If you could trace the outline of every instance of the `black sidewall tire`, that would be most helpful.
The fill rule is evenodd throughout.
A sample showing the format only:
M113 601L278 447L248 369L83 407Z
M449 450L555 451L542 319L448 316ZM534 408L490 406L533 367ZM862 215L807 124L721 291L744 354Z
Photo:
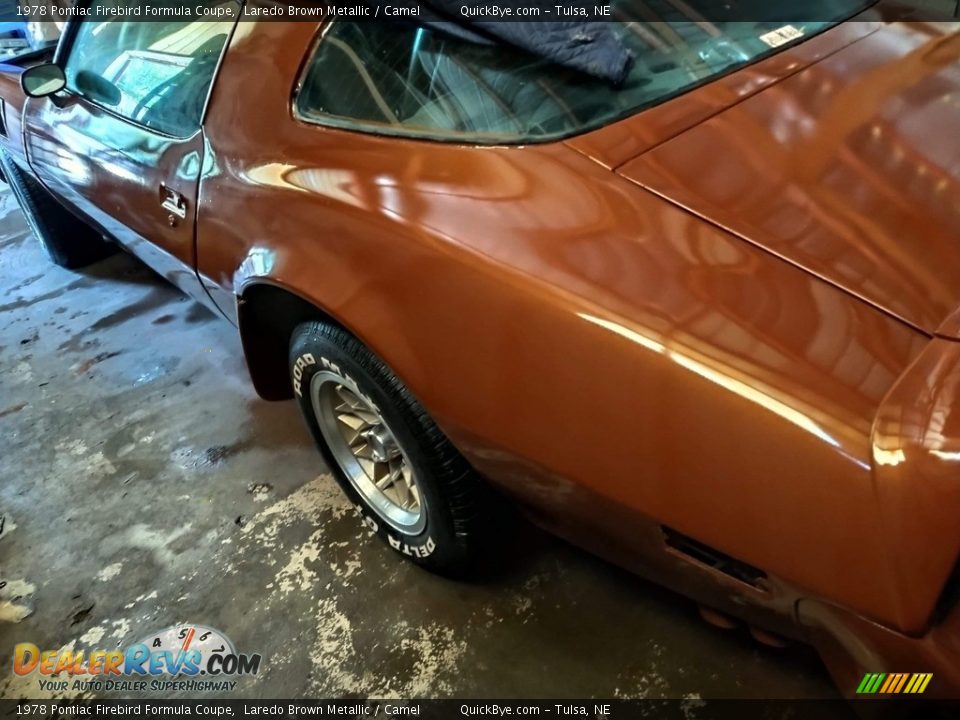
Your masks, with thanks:
M393 549L418 564L443 574L459 575L472 563L471 553L463 533L458 531L449 494L442 486L447 479L457 480L459 475L472 472L451 445L447 450L451 457L436 457L437 441L450 445L389 369L352 336L338 328L320 323L307 323L295 331L290 353L290 368L295 396L312 435L334 477L367 527ZM325 441L313 408L310 393L312 379L317 373L329 368L348 376L378 409L403 449L414 470L426 516L426 524L422 531L413 535L391 526L372 509L343 472Z
M22 170L4 149L0 149L0 166L30 228L54 264L69 269L81 268L112 255L117 251L117 247L104 240L103 236L72 214L44 187L26 171Z

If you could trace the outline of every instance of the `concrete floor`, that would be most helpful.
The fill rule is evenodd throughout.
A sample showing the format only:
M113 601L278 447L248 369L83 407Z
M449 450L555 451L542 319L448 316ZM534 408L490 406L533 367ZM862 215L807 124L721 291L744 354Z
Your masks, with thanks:
M6 585L0 592L0 697L43 697L34 677L18 678L11 671L12 644L30 640L42 649L123 647L149 633L182 621L223 629L239 650L264 654L262 674L241 681L232 697L344 696L575 697L837 697L819 661L805 648L774 650L756 644L744 630L724 632L702 623L692 603L620 571L532 528L521 527L513 550L499 575L471 585L439 579L415 568L363 532L323 466L292 402L272 404L257 399L247 379L236 332L123 253L78 274L52 266L31 236L10 193L0 193L0 574Z

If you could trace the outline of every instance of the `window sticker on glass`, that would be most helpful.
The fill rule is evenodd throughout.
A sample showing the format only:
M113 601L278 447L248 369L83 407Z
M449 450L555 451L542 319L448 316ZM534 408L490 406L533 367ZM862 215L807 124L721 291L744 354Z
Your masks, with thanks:
M775 48L803 37L803 30L797 28L792 25L786 25L782 27L767 33L760 36L759 39L771 47Z

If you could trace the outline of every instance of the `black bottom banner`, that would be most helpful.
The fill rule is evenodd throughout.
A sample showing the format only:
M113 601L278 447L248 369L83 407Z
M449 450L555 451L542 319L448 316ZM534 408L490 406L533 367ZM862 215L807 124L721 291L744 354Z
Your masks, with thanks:
M149 718L182 717L223 718L443 718L589 718L593 720L625 720L635 718L649 718L653 720L769 720L896 719L960 718L960 701L914 700L862 700L854 702L839 700L713 700L691 699L665 700L386 700L342 699L318 700L56 700L6 700L0 700L0 718Z

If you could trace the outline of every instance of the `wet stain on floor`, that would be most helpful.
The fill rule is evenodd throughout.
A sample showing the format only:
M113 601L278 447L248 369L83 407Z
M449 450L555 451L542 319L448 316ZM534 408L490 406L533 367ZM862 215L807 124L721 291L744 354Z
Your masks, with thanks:
M20 411L29 404L25 401L24 401L0 410L0 419L6 416Z
M69 695L74 691L40 690L35 678L12 675L9 659L14 643L26 639L45 649L115 649L175 623L193 622L222 629L240 650L261 653L265 661L260 675L243 679L231 697L287 697L341 695L500 697L836 697L818 659L802 648L778 651L759 646L743 629L724 633L701 622L694 605L518 522L492 576L468 583L445 580L420 571L369 535L323 465L294 403L266 403L256 397L248 380L236 331L123 253L76 274L53 266L31 238L8 192L0 201L0 583L0 695L37 698Z
M36 304L61 297L65 291L72 290L87 286L87 280L81 280L68 284L65 288L61 288L39 295L24 297L18 297L15 301L0 304L0 314L5 314L31 307ZM4 297L8 297L14 293L4 293Z
M72 368L73 374L77 376L82 375L89 371L93 366L110 359L117 357L124 352L118 349L118 351L104 352L81 362Z

